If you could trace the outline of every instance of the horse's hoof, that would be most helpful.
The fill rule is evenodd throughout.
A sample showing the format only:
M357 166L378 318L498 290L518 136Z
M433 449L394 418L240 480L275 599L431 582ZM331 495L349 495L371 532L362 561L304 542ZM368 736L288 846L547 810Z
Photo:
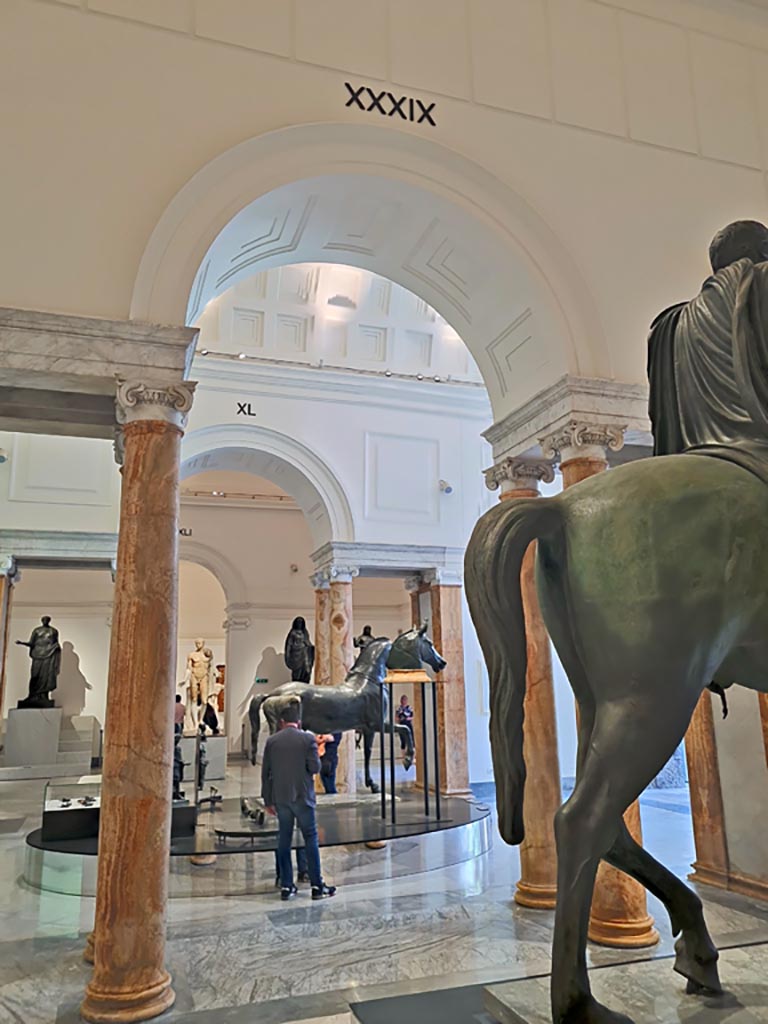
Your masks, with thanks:
M368 787L372 794L379 794L380 790L379 786L374 783L370 783L366 785Z
M675 944L676 958L674 965L674 970L687 979L686 994L713 995L720 995L723 991L717 967L718 955L716 951L711 955L705 958L700 956L691 955L688 951L685 937L681 936Z
M407 771L411 768L413 764L413 760L409 757L405 757L403 762L404 770Z
M636 1024L633 1020L625 1015L612 1011L596 1001L593 997L589 996L584 1000L570 1006L567 1011L559 1013L555 1012L553 1018L556 1024Z

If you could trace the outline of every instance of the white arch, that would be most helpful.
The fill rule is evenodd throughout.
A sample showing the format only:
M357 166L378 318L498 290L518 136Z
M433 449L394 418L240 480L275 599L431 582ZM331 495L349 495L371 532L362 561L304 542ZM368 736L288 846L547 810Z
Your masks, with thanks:
M182 443L181 480L200 472L221 469L248 472L272 481L293 497L304 513L316 548L332 541L355 541L355 529L350 504L339 481L322 459L303 444L281 433L259 425L220 424L199 429L186 435ZM229 603L237 602L227 594Z
M203 567L212 573L219 583L224 592L226 606L234 604L244 604L247 600L247 589L245 580L237 567L215 548L187 537L179 537L179 560L193 563Z
M390 278L420 295L453 324L472 352L486 380L496 419L511 409L522 371L534 378L543 358L549 379L566 372L587 376L610 375L611 361L597 310L576 265L552 230L525 200L480 166L441 145L390 128L328 123L290 127L248 140L220 155L200 170L174 198L156 226L142 258L132 298L131 317L151 322L184 323L192 288L202 288L196 276L219 234L250 204L276 190L305 187L305 202L318 181L342 177L349 183L367 183L369 195L390 202L385 186L393 187L402 206L399 223L407 224L418 218L436 227L437 237L420 239L421 250L398 251L394 235L381 244L330 244L293 232L267 253L257 269L289 262L316 261L353 263ZM529 344L528 355L521 360L520 350Z

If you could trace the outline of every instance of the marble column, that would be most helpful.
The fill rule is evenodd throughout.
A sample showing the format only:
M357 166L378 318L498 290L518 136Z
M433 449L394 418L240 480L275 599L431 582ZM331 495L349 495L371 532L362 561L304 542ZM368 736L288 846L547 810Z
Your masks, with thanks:
M647 911L646 890L632 878L601 861L595 886L589 930L589 939L605 946L637 948L656 945L660 939L652 918ZM541 442L545 458L559 457L564 487L570 487L608 468L607 451L619 451L623 446L624 427L573 420ZM638 843L643 843L639 805L635 802L623 816L631 834Z
M764 744L767 763L768 761L768 694L764 693L759 693L758 697Z
M706 691L701 695L685 737L685 745L689 779L689 789L696 856L690 880L728 889L729 860L725 830L724 811L711 693Z
M14 587L20 576L14 558L9 556L0 556L0 720L4 709L6 674L6 667L13 593Z
M341 685L354 662L352 581L358 574L357 568L332 566L329 572L329 654L331 685ZM356 757L354 732L345 732L339 748L339 757L337 773L337 787L340 793L356 793Z
M554 817L562 802L553 677L549 637L540 612L535 582L535 558L536 546L534 542L526 552L521 571L521 587L526 625L527 667L525 703L524 754L527 773L526 794L524 805L525 839L520 848L521 876L517 884L515 900L518 904L535 909L554 909L557 895L557 861L554 831ZM499 489L501 500L539 497L539 481L553 482L554 470L550 461L519 458L505 458L485 472L486 485L492 490Z
M315 628L314 632L315 654L314 681L315 685L329 685L331 681L330 640L330 580L327 572L317 572L311 577L315 592Z
M180 442L195 385L186 382L162 388L136 383L120 383L115 407L120 427L115 448L123 463L118 556L110 656L103 762L94 945L94 971L80 1011L89 1022L141 1021L159 1015L173 1004L175 997L164 961L171 815L173 743L173 708L176 683L178 488Z
M438 746L442 792L447 795L464 795L469 793L468 750L466 713L462 611L462 582L458 574L440 569L422 573L424 581L429 587L433 644L448 664L438 676L437 694L438 714Z

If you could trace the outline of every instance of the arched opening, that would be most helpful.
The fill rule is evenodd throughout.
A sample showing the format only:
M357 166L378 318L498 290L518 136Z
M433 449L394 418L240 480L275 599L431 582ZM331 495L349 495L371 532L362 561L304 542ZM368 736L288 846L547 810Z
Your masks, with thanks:
M606 352L602 328L577 268L553 232L526 203L477 165L442 146L393 130L330 124L302 126L271 133L236 146L200 170L168 206L145 251L133 295L131 316L156 322L193 322L205 303L241 276L285 263L326 261L360 266L402 284L434 307L459 332L480 368L497 420L554 378L568 372L590 375Z

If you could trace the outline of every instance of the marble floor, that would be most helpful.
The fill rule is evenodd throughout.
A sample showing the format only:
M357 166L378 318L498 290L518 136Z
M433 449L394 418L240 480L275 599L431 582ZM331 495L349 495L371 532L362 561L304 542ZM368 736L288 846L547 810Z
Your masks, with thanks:
M168 961L177 994L176 1006L163 1018L178 1024L287 1024L294 1021L347 1024L351 1002L529 977L548 972L552 914L523 910L511 901L518 872L518 853L495 839L491 852L470 862L378 882L348 884L338 877L339 895L332 901L314 905L306 892L291 904L282 904L275 893L238 897L178 898L169 903ZM20 883L25 834L39 824L43 782L5 782L0 789L0 1024L73 1024L90 969L81 959L84 938L93 923L93 899L33 891ZM642 807L646 846L683 877L693 857L689 815L683 813L685 795L651 791ZM768 906L713 890L703 890L711 929L719 946L733 947L768 940ZM650 900L663 939L656 949L631 954L592 947L589 955L594 965L670 955L673 945L663 909ZM229 774L226 792L253 791L256 770L246 766Z

